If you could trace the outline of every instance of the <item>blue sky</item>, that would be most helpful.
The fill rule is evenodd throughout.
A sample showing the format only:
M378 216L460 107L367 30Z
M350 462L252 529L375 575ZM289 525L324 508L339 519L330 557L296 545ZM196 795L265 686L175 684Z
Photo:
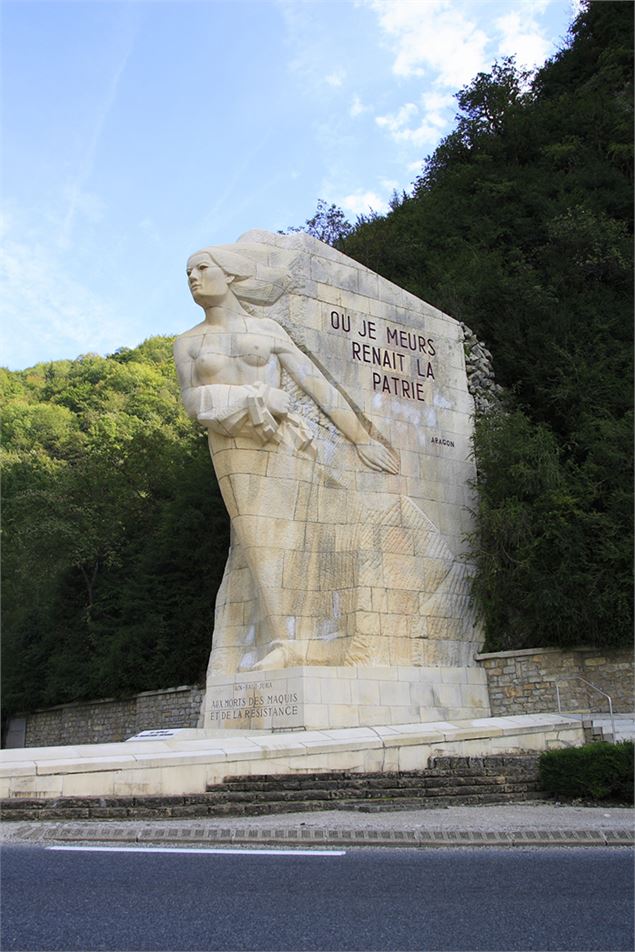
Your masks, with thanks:
M383 213L393 189L409 191L424 159L452 127L457 105L452 95L501 56L514 54L522 65L538 65L564 45L576 0L187 0L73 0L4 0L2 14L3 98L2 333L2 364L14 369L89 352L108 353L121 346L133 346L151 335L181 332L199 318L186 287L184 271L186 256L203 245L231 242L250 228L275 230L301 224L314 212L318 197L342 206L351 221L371 208Z

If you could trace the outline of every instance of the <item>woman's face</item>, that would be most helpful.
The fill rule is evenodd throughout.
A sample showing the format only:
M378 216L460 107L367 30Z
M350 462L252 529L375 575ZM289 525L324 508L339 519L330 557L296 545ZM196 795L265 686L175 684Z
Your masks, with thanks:
M231 280L219 266L212 260L208 254L203 252L192 255L188 261L186 271L191 294L196 303L204 307L218 303L225 297Z

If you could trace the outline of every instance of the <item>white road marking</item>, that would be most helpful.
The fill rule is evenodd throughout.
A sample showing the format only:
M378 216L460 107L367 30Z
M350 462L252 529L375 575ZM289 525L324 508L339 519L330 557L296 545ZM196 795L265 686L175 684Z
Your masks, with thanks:
M336 857L346 855L346 850L339 850L263 849L202 848L138 847L69 846L47 846L47 850L60 851L77 851L145 853L207 854L269 856L303 856Z

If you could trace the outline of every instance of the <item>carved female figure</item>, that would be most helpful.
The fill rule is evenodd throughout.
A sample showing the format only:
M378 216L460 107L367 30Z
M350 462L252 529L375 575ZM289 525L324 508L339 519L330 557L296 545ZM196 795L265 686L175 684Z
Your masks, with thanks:
M206 248L192 255L187 262L187 276L192 298L204 310L204 320L176 339L173 351L186 412L208 430L210 453L232 524L232 543L224 581L218 598L211 672L284 667L293 664L347 664L346 610L341 601L353 586L353 554L346 548L346 501L316 454L314 434L306 418L292 410L290 395L283 382L289 379L326 414L341 436L353 446L365 468L394 474L399 470L395 452L371 436L350 404L275 320L250 314L248 303L271 304L284 288L258 285L253 280L253 263L241 255L220 248Z

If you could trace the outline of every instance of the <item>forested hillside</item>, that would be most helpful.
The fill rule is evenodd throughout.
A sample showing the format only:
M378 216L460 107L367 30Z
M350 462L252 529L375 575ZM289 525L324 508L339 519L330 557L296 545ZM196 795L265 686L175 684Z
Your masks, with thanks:
M480 489L479 536L472 541L479 570L475 590L486 626L488 648L629 643L632 633L632 334L633 8L626 2L594 2L574 22L570 47L543 68L531 83L507 61L477 79L457 96L460 111L456 127L426 163L411 196L395 200L392 214L361 223L338 244L345 252L472 327L493 353L498 381L510 390L508 414L480 421L476 447Z
M212 473L206 438L182 411L169 339L156 337L137 348L104 357L93 356L41 365L20 373L1 372L4 401L4 556L3 706L9 711L85 697L103 697L201 680L209 651L215 594L222 574L229 541L228 520Z
M480 487L479 532L472 541L478 572L474 590L485 622L488 648L631 642L632 433L632 4L594 3L575 21L570 45L530 81L505 61L460 92L457 126L425 164L411 195L395 198L390 214L361 220L338 240L341 250L472 327L493 353L498 380L508 389L506 412L479 421L476 447ZM4 406L4 546L3 707L10 711L86 697L108 696L200 680L209 653L213 604L228 545L228 522L211 470L206 441L181 410L168 338L154 338L132 350L40 365L21 372L0 371Z

